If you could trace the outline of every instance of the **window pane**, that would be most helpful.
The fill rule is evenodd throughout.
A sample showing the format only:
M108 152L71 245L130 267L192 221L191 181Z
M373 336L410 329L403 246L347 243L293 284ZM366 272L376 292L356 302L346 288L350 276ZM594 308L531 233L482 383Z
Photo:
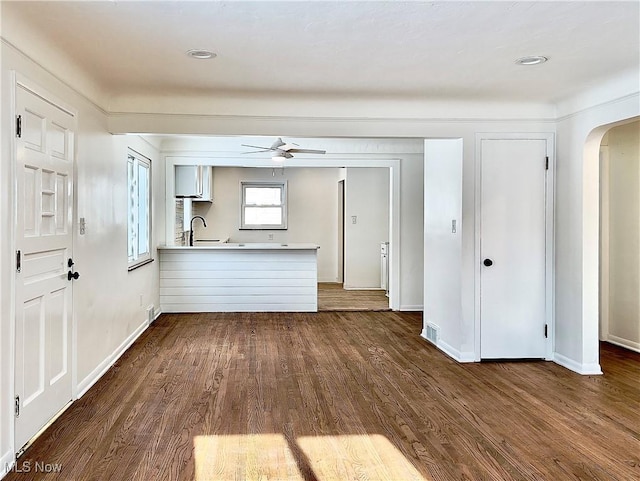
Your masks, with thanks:
M281 188L277 187L246 187L245 192L245 205L281 205Z
M130 156L128 158L128 200L127 205L128 211L127 215L128 227L127 231L128 233L128 257L129 261L135 259L135 231L136 233L135 211L137 200L137 195L135 183L135 177L134 158Z
M149 167L139 162L138 167L138 256L149 253L149 234L148 230L149 224L149 207L148 203L149 195Z
M245 225L270 225L279 226L283 224L282 217L282 207L245 207Z
M127 211L127 247L128 261L131 268L151 258L151 165L148 159L132 153L128 155L127 164L128 194Z

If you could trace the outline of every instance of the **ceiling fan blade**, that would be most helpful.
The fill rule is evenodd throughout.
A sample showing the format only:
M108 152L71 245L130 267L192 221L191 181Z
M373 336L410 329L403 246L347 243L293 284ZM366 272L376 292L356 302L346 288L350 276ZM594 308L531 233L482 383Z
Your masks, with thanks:
M265 151L269 151L274 149L272 147L258 146L245 144L241 144L241 146L249 147L253 148L262 149Z
M325 154L326 152L325 150L305 149L304 149L293 148L288 150L288 152L295 153L304 153L321 154Z
M264 149L255 151L242 152L241 154L247 154L258 153L271 152L271 149Z
M274 143L270 147L258 146L247 144L241 144L242 146L247 147L254 148L259 150L247 152L243 152L243 154L261 153L268 152L274 152L274 157L281 157L287 159L293 158L293 153L321 154L325 154L326 150L308 149L303 149L299 148L298 144L292 143L285 143L279 136Z

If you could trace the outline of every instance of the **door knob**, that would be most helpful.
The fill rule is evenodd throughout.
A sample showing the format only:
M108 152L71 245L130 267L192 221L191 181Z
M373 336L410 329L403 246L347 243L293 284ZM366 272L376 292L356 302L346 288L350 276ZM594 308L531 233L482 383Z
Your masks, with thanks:
M488 259L484 259L483 263L485 267L486 266L489 267L493 265L493 261L492 260L487 258Z
M69 281L73 280L71 279L77 280L79 277L80 276L78 272L76 272L68 271L68 276L67 276Z

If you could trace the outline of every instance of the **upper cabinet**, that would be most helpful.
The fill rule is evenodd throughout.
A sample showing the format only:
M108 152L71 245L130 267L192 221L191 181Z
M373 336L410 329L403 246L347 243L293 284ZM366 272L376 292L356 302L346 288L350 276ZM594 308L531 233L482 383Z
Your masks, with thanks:
M204 201L213 202L213 167L201 165L175 165L175 197L182 198L190 198L195 201Z

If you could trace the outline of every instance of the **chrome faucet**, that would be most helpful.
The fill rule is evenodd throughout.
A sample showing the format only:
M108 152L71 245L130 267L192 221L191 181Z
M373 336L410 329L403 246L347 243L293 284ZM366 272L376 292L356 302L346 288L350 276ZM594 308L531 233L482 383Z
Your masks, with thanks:
M206 229L207 225L205 220L202 216L198 215L195 215L197 216L193 216L190 222L189 246L193 246L194 238L193 228L193 224L194 220L198 218L202 220L203 225Z

